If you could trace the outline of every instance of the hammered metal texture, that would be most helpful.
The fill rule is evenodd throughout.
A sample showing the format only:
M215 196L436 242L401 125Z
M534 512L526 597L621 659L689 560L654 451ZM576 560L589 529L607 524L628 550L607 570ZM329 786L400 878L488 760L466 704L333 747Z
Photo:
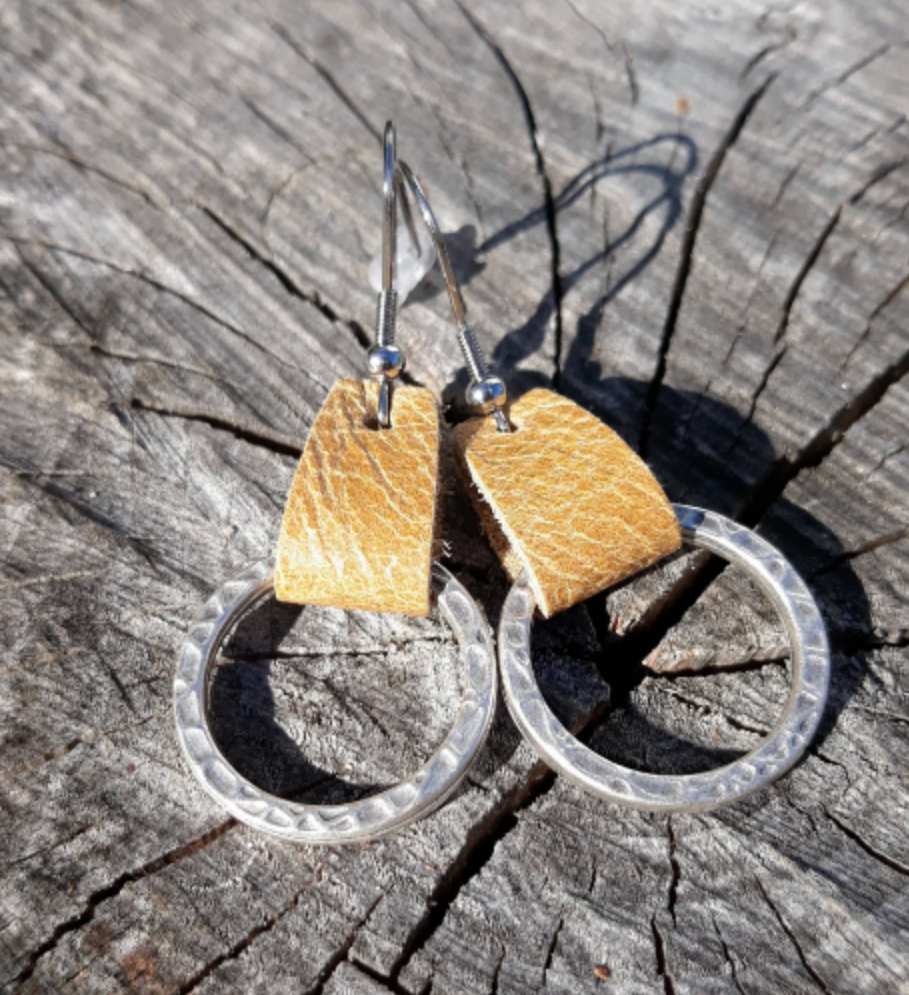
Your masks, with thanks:
M497 689L495 658L490 629L467 590L443 567L436 562L431 573L440 611L458 639L464 668L460 706L451 732L429 760L408 779L383 792L345 805L307 805L290 802L261 790L237 772L219 750L208 725L208 695L211 673L222 643L236 622L254 605L273 594L273 572L270 564L258 564L226 583L207 603L200 618L193 624L180 653L174 683L174 705L178 739L190 769L209 795L238 819L261 831L292 841L315 844L338 844L372 839L404 827L442 804L463 781L486 738L495 712Z
M768 738L750 753L723 767L699 774L659 775L631 770L606 759L583 745L560 724L542 697L534 675L530 652L530 630L536 602L524 577L518 578L505 601L499 632L499 654L504 695L512 717L544 761L585 790L606 800L640 809L668 812L687 812L705 810L736 801L770 783L797 762L815 734L825 706L830 675L830 654L824 623L808 587L784 557L760 536L718 514L680 505L674 507L686 545L705 548L742 567L771 598L787 630L791 648L793 685L784 711Z

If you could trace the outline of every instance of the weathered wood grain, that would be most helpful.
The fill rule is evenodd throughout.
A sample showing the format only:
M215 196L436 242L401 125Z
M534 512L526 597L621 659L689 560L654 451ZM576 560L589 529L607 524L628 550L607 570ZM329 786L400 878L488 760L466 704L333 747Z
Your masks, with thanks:
M909 30L901 4L635 3L344 2L319 5L287 0L106 3L11 0L0 7L0 630L5 651L0 662L0 986L12 992L526 993L901 993L909 989L909 675L909 338ZM538 764L503 712L468 786L440 812L395 838L344 850L293 848L257 836L207 803L182 766L171 726L170 684L176 646L209 590L273 547L296 456L331 383L361 373L374 303L365 270L380 241L378 132L387 116L396 119L401 154L423 175L446 231L479 337L513 392L553 384L609 423L647 457L671 499L715 508L763 531L807 576L829 624L834 650L833 696L821 735L802 764L774 788L728 811L669 819L612 808L582 794ZM704 768L751 746L770 728L787 692L785 650L773 616L737 573L682 559L538 627L534 647L540 680L557 715L611 757L665 772ZM233 638L215 685L215 725L233 763L265 786L310 800L352 797L411 770L444 736L456 696L455 651L441 622L276 607L258 612ZM459 409L460 360L438 282L415 292L399 318L411 376ZM495 621L506 585L446 457L445 536L454 568Z

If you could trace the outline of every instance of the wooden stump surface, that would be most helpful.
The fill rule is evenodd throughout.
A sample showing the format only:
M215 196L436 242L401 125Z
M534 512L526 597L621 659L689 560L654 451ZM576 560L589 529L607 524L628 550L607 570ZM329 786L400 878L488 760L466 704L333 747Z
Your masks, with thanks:
M0 863L0 986L21 993L522 993L895 995L909 991L909 333L909 16L900 2L685 2L300 2L296 0L7 0L0 7L0 633ZM609 423L648 460L672 500L713 508L762 531L808 578L831 629L834 687L822 730L802 764L771 789L715 814L666 817L611 808L546 771L503 713L468 784L443 810L394 838L344 849L297 848L255 834L210 803L183 767L174 735L170 691L177 646L208 594L245 565L270 554L301 442L332 382L362 373L375 300L365 272L380 243L380 127L395 119L400 153L426 180L481 340L513 394L551 384ZM736 571L717 572L687 556L537 627L536 671L555 712L606 756L661 772L704 769L753 746L771 727L787 695L786 646L770 608ZM446 734L458 690L457 653L442 622L271 606L256 612L233 636L213 688L218 741L238 768L264 786L308 801L355 797L414 769ZM446 399L456 420L465 379L439 279L415 293L399 316L411 377ZM495 623L506 585L446 460L446 559Z

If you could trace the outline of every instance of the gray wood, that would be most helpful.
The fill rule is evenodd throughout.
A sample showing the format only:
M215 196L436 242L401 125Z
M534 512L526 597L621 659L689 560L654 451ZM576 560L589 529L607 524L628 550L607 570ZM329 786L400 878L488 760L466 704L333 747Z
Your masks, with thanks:
M907 22L902 4L635 3L302 3L291 0L106 3L9 0L0 10L0 556L0 756L0 985L12 992L562 993L900 993L909 990L909 784L909 543L909 182ZM380 239L378 130L393 116L402 154L423 175L446 231L479 336L513 393L551 383L605 419L648 459L673 500L711 507L763 531L809 579L831 628L835 679L826 724L806 760L772 789L727 811L669 819L607 807L546 772L503 714L467 788L435 816L390 840L343 850L298 849L254 835L209 804L181 764L169 709L174 650L209 590L272 548L296 455L331 382L361 372L374 302L365 271ZM771 614L734 572L678 561L538 627L534 650L541 683L557 715L610 757L664 772L697 769L748 748L769 729L786 693L785 649ZM222 745L249 777L305 800L352 797L411 770L442 738L455 706L455 652L441 622L277 609L260 613L234 637L215 689ZM416 292L399 320L411 376L454 403L464 379L439 283ZM495 621L506 586L448 461L444 527L451 565Z

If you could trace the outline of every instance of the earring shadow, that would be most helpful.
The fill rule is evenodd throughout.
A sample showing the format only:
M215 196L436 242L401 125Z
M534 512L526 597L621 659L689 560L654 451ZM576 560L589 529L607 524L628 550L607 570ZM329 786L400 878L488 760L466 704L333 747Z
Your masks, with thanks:
M686 135L666 134L589 163L552 200L557 215L609 176L636 173L656 181L658 191L644 202L624 231L560 278L563 301L587 274L623 248L634 260L576 321L563 364L563 389L577 402L605 421L634 446L640 432L639 415L645 408L651 384L623 377L607 377L595 353L597 332L606 309L662 252L667 236L682 217L682 186L698 165L697 147ZM653 415L648 460L671 500L712 509L732 517L747 505L754 483L774 465L777 456L766 434L753 423L744 424L740 411L704 395L663 386ZM779 496L762 517L760 529L809 583L825 618L834 652L831 691L815 744L820 749L840 712L865 679L864 655L849 648L873 632L868 599L861 582L845 560L827 574L824 564L836 562L844 547L835 534L808 511ZM654 723L636 708L628 693L641 682L640 661L613 661L602 633L597 654L562 649L556 654L534 652L535 669L543 693L558 718L570 728L577 720L579 710L565 701L566 667L586 668L613 686L613 705L590 744L616 760L649 764L656 773L678 774L720 766L743 752L709 744L699 744ZM521 368L524 361L542 349L554 311L552 291L545 293L526 322L505 334L492 355L494 371L506 381L510 396L517 397L534 387L552 385L542 373ZM480 259L548 219L543 206L505 226L476 248ZM445 394L450 422L467 417L462 400L468 376L463 369ZM515 738L503 730L487 749L505 763L515 748ZM476 596L498 612L504 595L489 595L485 579L477 584ZM592 622L602 615L602 595L579 607ZM552 630L555 620L535 625L534 646ZM672 148L668 164L657 161L656 152ZM495 584L509 583L487 566ZM661 220L655 232L650 222L654 216ZM780 686L786 682L777 664ZM616 667L635 671L618 673Z
M291 737L277 720L275 694L272 680L275 661L281 659L281 644L305 610L301 606L281 604L269 598L243 617L221 651L223 662L214 670L209 693L209 715L212 734L226 758L239 773L267 792L294 802L331 805L349 803L369 794L383 790L390 785L348 781L306 759L297 741Z

